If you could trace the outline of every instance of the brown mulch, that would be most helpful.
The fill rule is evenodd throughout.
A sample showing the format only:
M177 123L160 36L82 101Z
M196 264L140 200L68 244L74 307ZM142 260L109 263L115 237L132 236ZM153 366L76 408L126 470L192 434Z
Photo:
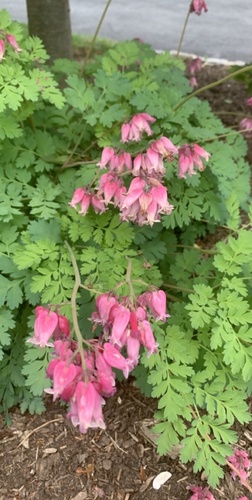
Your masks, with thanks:
M134 385L134 379L121 383L115 396L107 400L105 408L106 431L90 430L86 435L82 435L65 419L66 409L58 403L53 404L46 396L47 411L43 416L22 414L15 407L11 413L12 423L11 427L5 427L3 414L0 418L0 456L1 460L0 477L0 500L20 499L49 500L53 499L66 500L188 500L192 493L187 489L192 484L207 486L203 475L194 475L191 464L182 465L179 461L175 449L174 454L158 457L150 430L156 406L156 401L143 397ZM211 104L214 111L221 114L222 119L228 126L237 126L242 117L222 112L247 114L249 110L246 105L247 93L243 84L230 80L220 86L205 92L204 96ZM240 483L231 479L230 472L226 466L224 479L218 488L213 491L215 500L236 500L245 495L252 500L252 494ZM197 77L200 86L222 77L228 70L223 66L205 66ZM239 446L246 449L252 460L252 424L245 426L236 426L239 436ZM169 471L172 475L169 481L158 490L154 490L152 486L153 478L162 471ZM248 157L252 164L252 148L249 140L250 151Z

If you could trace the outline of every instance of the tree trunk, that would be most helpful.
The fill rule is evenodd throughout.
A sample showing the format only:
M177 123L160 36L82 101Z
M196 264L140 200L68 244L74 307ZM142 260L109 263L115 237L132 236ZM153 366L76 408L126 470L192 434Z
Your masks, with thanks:
M52 62L58 58L67 58L71 59L73 55L72 45L70 15L69 0L26 0L27 10L28 16L29 34L33 36L37 36L41 38L50 57L50 62Z

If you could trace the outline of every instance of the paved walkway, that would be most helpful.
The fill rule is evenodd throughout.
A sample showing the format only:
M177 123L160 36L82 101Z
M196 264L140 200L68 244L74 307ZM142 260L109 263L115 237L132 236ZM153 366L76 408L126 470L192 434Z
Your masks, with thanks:
M182 47L183 51L203 56L252 62L252 0L206 0L209 10L200 16L191 14L184 42ZM112 0L100 34L115 40L123 40L138 37L149 43L156 49L164 49L169 50L176 49L188 7L189 0ZM106 0L70 0L72 27L73 32L80 34L93 34L106 4ZM0 0L0 8L6 8L11 14L13 18L22 21L27 21L25 0Z

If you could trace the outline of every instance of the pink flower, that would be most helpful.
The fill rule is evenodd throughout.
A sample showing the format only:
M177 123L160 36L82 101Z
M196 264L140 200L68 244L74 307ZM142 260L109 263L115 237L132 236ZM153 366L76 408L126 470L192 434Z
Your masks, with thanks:
M235 449L233 455L229 457L228 456L228 461L236 467L236 468L240 473L243 480L246 480L248 476L248 472L244 469L249 469L251 464L247 453L243 450ZM231 475L233 479L236 479L237 475L235 471L232 470Z
M91 195L86 192L88 191L84 188L77 188L74 192L72 199L69 203L70 207L75 208L79 202L81 208L79 214L80 212L83 216L84 215L86 214L91 202Z
M96 214L97 213L102 213L107 210L106 209L104 201L102 198L100 198L99 194L97 194L91 196L91 203Z
M122 125L121 130L121 139L123 143L128 142L131 130L131 127L130 123L126 123Z
M197 57L193 59L192 59L189 65L188 69L190 74L193 75L201 70L203 64L203 60L201 58Z
M128 208L134 204L134 202L138 200L144 191L143 190L146 184L145 180L141 179L137 177L132 180L132 181L128 190L121 208Z
M118 177L115 175L111 173L106 173L101 176L99 183L98 190L98 194L99 196L104 195L104 203L107 205L112 199L116 194L117 192L121 187L121 183Z
M79 425L80 433L86 433L89 427L95 428L97 427L105 429L105 424L103 419L102 410L102 406L104 403L104 401L100 395L96 390L93 383L89 381L86 383L82 381L79 381L76 386L75 392L71 402L70 411L67 416L70 418L74 426Z
M190 500L214 500L214 498L208 487L202 488L204 487L193 485L192 484L189 488L193 493L193 494L190 498Z
M46 374L50 379L54 379L53 378L54 371L57 365L60 361L58 358L53 358L49 363L46 370Z
M113 325L112 327L110 339L112 342L120 347L122 346L121 339L122 336L124 332L125 331L130 319L130 313L129 309L122 305L118 305L113 311Z
M5 48L5 44L4 40L0 39L0 63L4 57Z
M194 76L190 78L189 82L191 87L194 88L198 86L198 83L196 77L194 77Z
M139 305L143 307L141 308L147 307L150 309L150 313L153 315L156 320L166 321L166 318L170 317L170 315L166 313L166 295L164 291L162 290L156 290L158 291L150 292L146 292L140 295L137 300Z
M104 343L103 347L104 351L103 356L107 363L112 367L122 370L125 377L126 378L128 377L129 371L129 367L127 361L121 353L112 344L108 343Z
M239 499L236 500L249 500L247 496L242 496L244 497L240 497Z
M244 132L244 136L249 137L251 136L252 132L252 119L246 118L244 118L239 124L239 129Z
M131 119L129 123L123 124L121 130L121 138L122 142L135 141L140 141L142 137L144 131L149 137L152 133L149 123L152 123L156 121L153 117L146 113L141 113L136 115Z
M107 294L102 294L97 297L96 302L96 307L98 311L93 313L91 318L93 322L100 323L104 326L108 323L110 312L113 306L115 306L117 303L116 299Z
M252 97L251 97L247 99L247 104L248 106L252 106Z
M178 153L178 149L167 137L163 136L158 140L157 140L151 144L151 149L156 152L160 154L164 157L169 159L173 159L174 155Z
M58 322L59 330L63 333L64 337L68 337L70 332L70 327L68 319L63 315L58 315Z
M148 351L147 355L148 357L152 354L158 352L158 343L156 343L150 323L147 320L143 320L140 325L141 335L141 344L145 347L146 347Z
M34 325L34 336L26 341L43 348L46 346L52 346L52 344L48 342L50 338L53 334L58 326L58 316L55 312L51 312L45 308L41 308L38 310L37 308L37 316Z
M60 339L56 339L54 342L54 354L59 357L60 360L67 360L72 357L73 353L76 349L77 345L78 344L72 341L67 341Z
M127 338L127 343L126 341L128 359L130 362L131 369L132 369L138 364L140 347L141 346L140 341L139 339L131 335L130 334Z
M160 320L165 322L167 317L170 317L170 315L166 313L166 295L164 291L163 290L159 290L151 293L151 297L149 301L149 305L151 313L152 313L157 321Z
M207 162L211 155L205 150L196 144L190 145L184 145L179 147L179 171L178 178L185 178L187 173L191 176L196 173L194 169L195 165L201 172L205 167L200 157L203 157Z
M74 393L77 380L82 374L82 368L72 363L68 363L65 361L59 361L55 366L51 365L49 368L49 373L52 373L53 377L53 389L47 389L44 391L53 395L53 402L60 396L62 400L67 401L72 397Z
M95 362L97 371L97 378L98 392L106 396L111 396L116 393L115 382L115 375L112 370L111 366L107 363L103 356L103 352L96 350Z
M6 34L6 39L11 46L12 46L16 53L17 52L21 52L22 50L19 46L17 42L15 37L11 34L7 35Z
M163 158L161 154L157 152L151 147L152 148L148 148L145 157L145 169L148 175L150 175L153 177L157 176L158 177L163 177L165 173L165 168L163 162Z
M168 203L167 192L167 191L166 187L159 183L158 184L158 185L153 187L151 190L151 194L153 199L157 204L159 213L167 214L171 213L174 207Z
M105 147L102 152L101 161L96 164L102 168L105 168L111 161L114 157L115 153L113 148Z
M191 5L191 12L195 12L197 15L201 15L202 10L204 10L204 12L207 12L208 10L206 3L204 0L192 0Z

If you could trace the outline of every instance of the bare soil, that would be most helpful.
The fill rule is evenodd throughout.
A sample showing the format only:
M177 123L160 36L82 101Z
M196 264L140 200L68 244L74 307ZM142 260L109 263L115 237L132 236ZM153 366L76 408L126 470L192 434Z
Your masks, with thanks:
M179 462L176 449L172 454L161 457L157 455L154 439L150 431L157 402L151 399L144 398L134 384L134 379L130 380L119 385L118 391L113 398L108 399L105 408L105 418L107 426L106 431L94 430L82 435L65 418L66 409L58 404L54 404L46 397L47 411L42 416L23 414L15 407L11 413L12 424L9 428L4 425L4 415L0 416L0 500L20 499L49 500L53 499L68 500L188 500L192 494L188 489L191 484L206 486L204 475L194 475L191 464L184 465ZM244 115L249 114L249 109L246 104L247 95L245 86L241 83L230 80L217 87L204 93L202 97L208 100L216 113L221 113L222 120L229 126L236 127ZM224 479L218 488L213 491L215 500L236 500L245 495L252 500L252 495L245 486L231 479L230 472L226 466ZM227 68L220 66L205 66L197 77L200 87L227 74ZM252 460L252 424L243 427L236 425L239 436L239 446L247 451ZM169 471L172 475L169 481L158 490L154 490L152 486L153 478L162 471ZM252 163L252 155L251 140L249 140L248 160Z

